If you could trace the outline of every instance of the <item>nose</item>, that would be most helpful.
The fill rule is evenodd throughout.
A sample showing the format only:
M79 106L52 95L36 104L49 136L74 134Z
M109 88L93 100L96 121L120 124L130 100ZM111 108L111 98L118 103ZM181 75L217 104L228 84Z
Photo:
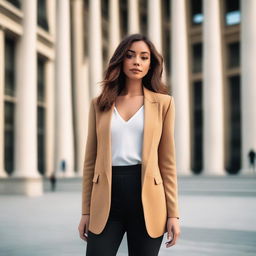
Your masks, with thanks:
M137 63L134 63L135 68L136 67L137 67L141 66Z
M138 55L135 59L133 64L136 66L139 66L140 64L139 56Z

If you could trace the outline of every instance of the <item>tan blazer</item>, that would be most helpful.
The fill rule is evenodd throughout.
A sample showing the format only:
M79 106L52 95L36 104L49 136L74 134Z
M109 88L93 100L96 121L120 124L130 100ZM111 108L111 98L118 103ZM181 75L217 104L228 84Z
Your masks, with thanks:
M153 238L159 237L166 232L166 225L167 217L179 217L178 200L177 196L178 192L176 169L174 134L175 106L173 97L168 95L153 92L143 86L144 96L144 129L143 140L141 177L142 191L141 195L146 226L148 234ZM89 113L88 128L88 132L85 153L83 174L82 205L82 214L90 214L89 230L97 234L102 232L106 224L109 215L111 202L112 164L111 143L111 134L110 125L114 107L114 103L109 111L104 112L100 112L96 104L96 97L91 100Z

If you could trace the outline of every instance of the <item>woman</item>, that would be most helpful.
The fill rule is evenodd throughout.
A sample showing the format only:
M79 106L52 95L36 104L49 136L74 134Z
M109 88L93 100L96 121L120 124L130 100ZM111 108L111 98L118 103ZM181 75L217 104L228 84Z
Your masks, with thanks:
M86 256L104 255L115 255L126 231L129 255L148 256L158 255L165 231L169 240L165 247L173 246L180 234L176 166L175 155L174 132L175 107L173 97L168 95L168 91L161 80L163 65L163 59L149 39L141 34L133 34L125 38L118 46L109 62L102 85L103 89L100 96L93 98L90 105L88 131L84 163L82 202L82 217L78 228L81 238L87 242Z

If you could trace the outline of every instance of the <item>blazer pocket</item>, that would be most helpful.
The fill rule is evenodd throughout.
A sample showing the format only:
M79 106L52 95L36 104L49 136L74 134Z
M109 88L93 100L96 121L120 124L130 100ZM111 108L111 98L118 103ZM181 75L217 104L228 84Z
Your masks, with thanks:
M99 173L94 173L93 181L94 183L98 183Z
M163 183L163 181L161 177L159 176L155 176L154 179L156 185Z

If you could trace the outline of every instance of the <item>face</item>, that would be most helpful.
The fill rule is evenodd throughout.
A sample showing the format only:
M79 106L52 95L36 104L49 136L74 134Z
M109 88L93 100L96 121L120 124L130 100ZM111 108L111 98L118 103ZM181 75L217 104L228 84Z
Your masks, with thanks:
M147 74L150 67L150 50L147 44L143 41L135 41L137 42L133 42L126 53L123 63L123 70L125 74L129 79L133 79L138 80L136 79L141 79ZM131 69L138 69L138 71L134 70Z

